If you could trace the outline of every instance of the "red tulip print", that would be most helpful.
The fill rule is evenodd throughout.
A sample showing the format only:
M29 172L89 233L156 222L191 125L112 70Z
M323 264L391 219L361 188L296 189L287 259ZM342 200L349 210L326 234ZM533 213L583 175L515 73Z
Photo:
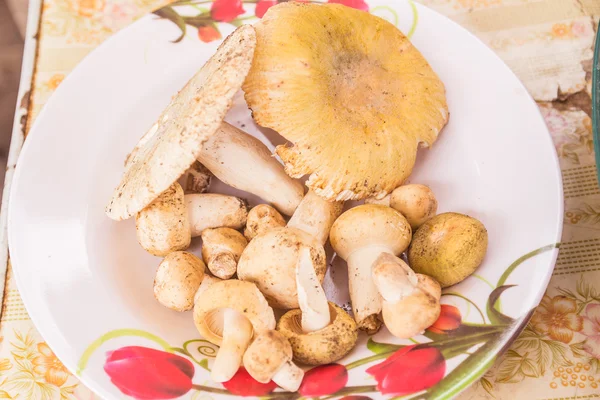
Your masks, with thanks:
M202 42L208 43L217 40L221 39L222 37L219 31L216 27L209 25L207 26L202 26L198 28L198 36Z
M232 394L243 397L250 396L265 396L277 388L277 386L272 380L268 383L264 384L257 381L253 378L250 375L244 368L240 368L234 376L228 381L221 384Z
M242 0L215 0L212 5L211 10L211 16L215 21L224 22L230 22L237 18L240 15L244 14L245 12L242 5Z
M262 18L269 8L277 4L277 0L259 0L256 5L255 12L256 17L261 18Z
M367 3L363 0L328 0L328 3L340 4L353 8L364 11L369 11L369 7Z
M139 399L151 400L156 399L171 399L179 397L187 393L192 387L192 379L194 375L194 366L189 360L174 354L149 348L136 346L129 346L107 353L104 369L114 385L124 394Z
M312 369L306 372L303 380L298 391L303 397L315 397L331 395L335 393L346 386L348 379L348 373L345 366L338 364L327 364Z
M451 305L443 304L441 307L441 311L440 315L434 324L430 326L427 330L434 333L439 334L446 334L450 332L459 328L462 322L462 317L460 311L457 307Z
M446 369L446 363L442 354L439 349L432 347L418 347L413 345L401 348L384 361L367 369L366 372L374 377L377 382L377 390L383 394L400 395L404 395L413 393L430 388L439 382L444 376Z
M350 396L345 396L339 399L340 400L372 400L372 398L367 396L361 395L348 395Z

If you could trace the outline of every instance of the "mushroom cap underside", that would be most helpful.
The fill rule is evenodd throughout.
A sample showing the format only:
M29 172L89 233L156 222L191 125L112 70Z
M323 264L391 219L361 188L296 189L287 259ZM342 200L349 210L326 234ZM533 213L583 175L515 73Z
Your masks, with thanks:
M155 126L155 131L132 157L106 209L106 215L115 220L123 220L129 218L152 202L185 172L196 160L202 149L201 145L218 129L226 113L231 106L234 95L240 88L250 68L256 43L255 31L251 25L244 25L235 30L219 47L217 51L176 95L160 116Z

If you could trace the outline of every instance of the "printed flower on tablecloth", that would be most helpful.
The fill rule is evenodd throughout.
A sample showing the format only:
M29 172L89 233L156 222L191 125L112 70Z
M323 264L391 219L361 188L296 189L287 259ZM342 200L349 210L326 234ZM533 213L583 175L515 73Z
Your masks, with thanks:
M127 2L120 3L113 3L106 7L103 13L102 24L109 29L114 32L119 30L131 23L139 11L135 6Z
M105 0L70 0L71 7L79 16L88 17L93 17L97 13L103 12L105 5Z
M556 296L551 298L547 295L545 295L532 318L531 323L533 329L539 333L544 334L555 340L565 343L569 343L572 339L575 332L579 332L583 326L583 318L577 314L577 303L572 299L562 296Z
M600 359L600 304L588 304L585 309L585 315L583 318L583 327L581 333L587 337L583 347L586 352L595 358Z
M61 386L66 382L69 377L68 371L45 342L38 343L37 348L40 354L32 362L34 366L34 372L44 376L44 379L49 383L57 386Z
M268 9L277 4L277 0L259 0L256 5L255 12L255 16L259 18L262 18Z
M552 30L551 33L553 37L558 38L565 38L570 36L571 34L571 26L563 23L557 23L552 26Z

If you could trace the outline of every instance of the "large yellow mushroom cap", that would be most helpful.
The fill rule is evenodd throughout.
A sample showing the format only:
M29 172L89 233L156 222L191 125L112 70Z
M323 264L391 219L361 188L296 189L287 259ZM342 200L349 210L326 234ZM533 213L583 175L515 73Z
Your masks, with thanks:
M402 183L413 169L419 144L432 145L448 118L444 86L422 55L396 27L384 20L365 12L334 4L320 5L285 2L271 8L260 22L256 24L257 44L252 66L243 87L255 120L261 125L276 130L292 144L276 148L284 163L288 174L295 177L312 174L306 184L321 196L329 200L347 200L387 194Z

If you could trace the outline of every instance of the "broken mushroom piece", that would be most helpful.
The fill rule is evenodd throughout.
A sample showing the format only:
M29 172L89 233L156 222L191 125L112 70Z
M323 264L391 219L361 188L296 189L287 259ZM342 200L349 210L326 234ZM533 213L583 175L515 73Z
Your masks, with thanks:
M411 228L405 217L396 210L382 205L369 204L355 207L343 213L334 223L330 235L331 245L338 255L348 263L349 288L355 320L360 328L370 333L376 332L382 324L377 315L381 312L381 297L373 281L371 272L375 262L382 253L387 253L396 256L405 251L411 241Z
M203 165L199 161L195 161L182 177L180 180L186 194L189 193L203 193L207 192L211 182L212 177L212 173Z
M274 129L289 141L290 145L277 146L276 152L281 157L290 176L297 177L310 174L306 185L327 200L348 200L385 195L401 184L413 169L418 146L431 146L449 118L444 85L425 59L404 34L392 24L377 16L338 4L308 4L289 1L274 5L255 26L257 43L252 67L243 85L246 100L258 125ZM310 31L310 41L305 35Z
M441 311L440 299L441 295L441 287L434 279L426 275L415 274L406 263L400 259L389 254L384 254L378 260L372 272L374 282L383 298L382 307L382 316L385 325L392 334L399 338L406 339L422 333L438 319Z
M256 236L276 227L284 227L286 224L285 220L277 210L269 205L265 204L259 204L251 209L248 213L246 226L244 231L244 235L249 242L251 240Z
M229 279L236 273L238 261L244 249L248 243L244 236L234 229L220 227L222 228L205 229L201 235L203 243L202 246L202 256L205 262L212 274L221 279Z
M277 331L271 330L257 336L245 353L243 359L244 366L250 375L257 381L261 383L267 383L271 380L284 389L293 392L297 391L302 381L304 375L304 371L292 362L293 354L292 347L286 338Z
M255 29L250 25L242 25L224 40L215 53L174 97L159 117L155 126L156 132L144 136L134 155L130 159L121 180L105 210L107 215L114 220L122 220L132 217L145 208L173 184L197 159L202 150L202 144L219 128L224 117L233 102L233 97L240 88L252 64L256 42Z
M406 184L395 189L390 194L379 200L372 198L366 200L365 203L370 204L380 204L390 206L403 214L410 224L413 232L424 223L435 215L437 211L438 203L432 191L428 186L419 184Z
M207 340L220 347L212 367L211 378L216 382L225 382L232 378L242 363L243 355L254 336L275 328L275 319L273 311L262 294L253 283L231 279L213 283L199 296L194 308L194 322L200 334Z
M258 139L223 121L219 128L202 146L198 159L205 166L219 179L230 186L256 195L268 202L284 214L290 215L294 212L304 195L304 190L301 183L291 178L286 174L282 165L272 154L265 144Z
M343 202L333 201L328 201L317 195L314 191L310 190L304 197L301 202L296 211L292 216L287 225L289 227L300 229L314 236L323 246L326 242L332 225L342 212L343 206Z
M358 336L356 323L346 312L333 303L328 302L321 285L316 275L307 249L303 249L297 268L296 275L300 310L290 310L280 318L276 329L290 341L296 361L311 365L319 365L331 363L340 359L353 349Z
M154 281L153 289L155 298L164 306L175 311L183 311L190 310L194 305L194 297L205 277L205 266L201 259L190 253L181 251L177 251L169 254L162 260L158 267Z
M228 227L234 229L240 229L245 225L247 214L247 206L244 200L231 196L216 194L192 194L184 195L183 190L178 183L175 183L136 216L136 231L139 243L148 252L157 256L165 256L173 251L183 250L189 247L191 238L199 236L203 230L218 227Z

